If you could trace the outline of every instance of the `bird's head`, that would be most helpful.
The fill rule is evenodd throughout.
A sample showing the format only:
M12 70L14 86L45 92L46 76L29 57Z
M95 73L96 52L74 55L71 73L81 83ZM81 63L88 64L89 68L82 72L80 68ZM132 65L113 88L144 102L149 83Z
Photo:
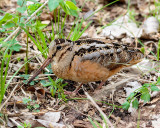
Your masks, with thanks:
M71 55L68 53L71 53L73 46L73 42L70 40L60 39L56 39L52 41L49 46L49 51L48 58L44 61L42 65L35 73L28 81L27 84L29 84L34 78L40 74L42 70L51 63L53 63L51 62L55 63L63 62L60 60L64 60L62 59L70 57L69 55Z

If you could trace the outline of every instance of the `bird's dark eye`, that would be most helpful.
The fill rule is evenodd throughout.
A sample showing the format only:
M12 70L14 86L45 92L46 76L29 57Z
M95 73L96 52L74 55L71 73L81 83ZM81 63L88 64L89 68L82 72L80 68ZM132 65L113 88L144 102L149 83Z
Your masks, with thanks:
M62 47L61 46L57 46L57 50L60 50Z

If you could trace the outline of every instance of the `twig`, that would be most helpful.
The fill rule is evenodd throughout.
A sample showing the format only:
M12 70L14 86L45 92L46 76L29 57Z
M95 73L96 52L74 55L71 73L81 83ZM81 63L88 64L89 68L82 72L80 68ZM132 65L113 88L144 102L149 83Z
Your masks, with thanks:
M39 78L49 76L55 76L55 74L41 74L40 73ZM7 76L7 78L12 78L10 77L17 78L22 78L22 76L13 76L15 77L11 76ZM29 75L32 76L34 75Z
M13 118L8 118L17 126L19 126L24 127L19 123Z
M35 14L41 10L48 2L48 0L44 3L44 4L35 11L25 22L25 24L32 18L33 18ZM5 42L6 42L14 35L20 30L20 27L18 27L15 31L10 34L4 41Z
M86 92L85 93L85 94L87 97L97 109L104 118L109 126L112 128L114 128L112 124L109 120L105 114L95 102L91 96Z
M20 84L17 84L13 89L6 101L0 106L0 113L1 111L1 110L7 103L11 97L18 86Z
M32 18L33 18L35 14L41 10L48 2L48 0L46 0L46 2L33 13L25 22L25 24ZM0 107L0 112L1 110L4 106L4 104L5 106L13 94L15 90L18 86L18 84L17 84L12 91L10 95L7 99ZM5 42L6 42L14 35L20 30L20 27L19 27L12 33L10 33L12 34L8 36L4 41Z
M123 76L129 78L133 78L133 80L144 82L146 82L151 83L156 81L154 81L142 79L138 77L136 76L138 75L129 75L131 74L127 75L122 73L117 73L118 75Z
M124 79L119 82L112 84L110 84L106 86L100 90L96 90L96 92L93 96L93 98L96 98L96 100L100 100L104 95L108 95L108 93L110 93L114 90L118 89L123 88L124 85L131 80L136 79L134 78L126 78L128 79Z

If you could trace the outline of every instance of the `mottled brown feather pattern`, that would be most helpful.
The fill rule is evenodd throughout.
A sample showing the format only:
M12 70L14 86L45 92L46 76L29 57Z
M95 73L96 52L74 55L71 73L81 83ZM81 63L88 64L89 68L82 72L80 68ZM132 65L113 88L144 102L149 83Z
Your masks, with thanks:
M68 40L60 39L56 39L50 44L49 51L49 57L52 58L52 69L55 74L56 75L61 78L75 81L85 83L93 81L97 81L101 80L105 81L111 76L120 71L123 67L130 66L139 62L143 58L143 54L138 50L132 47L118 43L119 42L113 42L111 43L106 40L105 41L100 39L89 39L74 41L75 42ZM61 46L61 50L57 50L57 46Z

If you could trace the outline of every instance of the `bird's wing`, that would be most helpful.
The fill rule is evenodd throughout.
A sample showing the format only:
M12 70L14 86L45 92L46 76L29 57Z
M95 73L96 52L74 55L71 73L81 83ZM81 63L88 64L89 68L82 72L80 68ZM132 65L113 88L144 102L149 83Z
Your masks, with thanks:
M110 70L124 66L129 66L129 64L136 64L132 61L136 61L139 62L137 60L141 59L143 57L142 53L138 50L123 44L120 44L115 42L111 43L107 43L99 40L80 40L76 42L77 46L75 53L75 57L76 55L81 57L81 61L89 61L87 60L94 62L103 66L109 70ZM138 54L138 58L137 56Z

